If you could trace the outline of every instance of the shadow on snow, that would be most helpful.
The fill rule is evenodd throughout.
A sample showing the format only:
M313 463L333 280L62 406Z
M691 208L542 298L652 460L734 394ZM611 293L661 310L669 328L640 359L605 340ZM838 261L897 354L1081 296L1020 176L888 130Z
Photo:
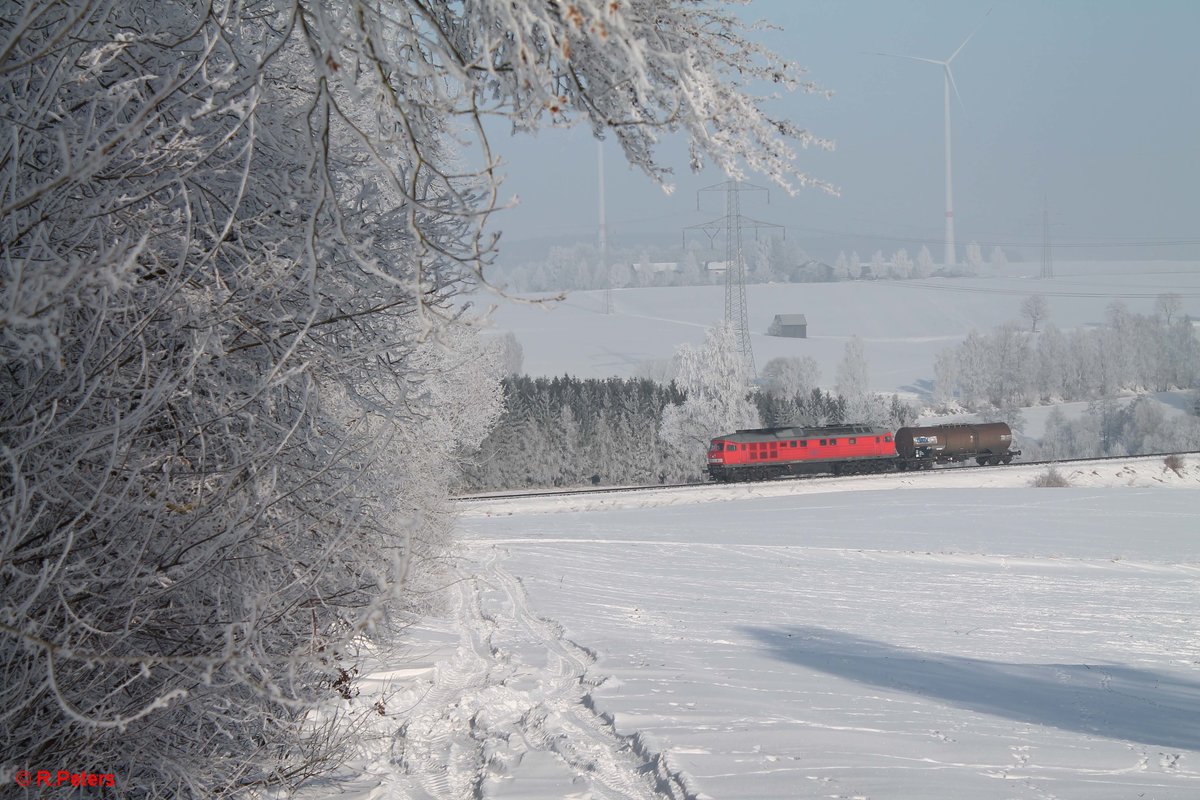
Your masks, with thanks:
M909 649L820 627L792 626L777 628L746 626L741 629L763 643L778 659L856 682L912 694L982 713L1071 731L1165 747L1200 750L1200 683L1174 675L1112 664L1038 664L998 662Z

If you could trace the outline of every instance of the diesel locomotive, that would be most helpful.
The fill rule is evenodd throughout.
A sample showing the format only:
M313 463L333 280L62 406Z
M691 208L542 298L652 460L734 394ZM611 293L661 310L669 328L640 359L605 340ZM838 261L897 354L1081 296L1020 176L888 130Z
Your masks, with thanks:
M762 480L792 475L819 474L847 475L881 472L931 469L934 465L974 460L980 465L1010 463L1021 451L1012 449L1012 430L1004 422L913 427L903 427L893 433L890 429L867 425L845 425L810 427L795 426L741 430L712 439L707 455L708 473L714 481Z

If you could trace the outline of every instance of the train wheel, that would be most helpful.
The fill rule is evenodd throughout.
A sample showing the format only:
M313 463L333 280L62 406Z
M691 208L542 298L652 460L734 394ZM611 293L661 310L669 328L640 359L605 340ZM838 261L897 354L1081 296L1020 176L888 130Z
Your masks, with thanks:
M978 466L982 466L986 465L988 461L988 457L979 457L975 459Z
M1011 463L1013 456L1011 455L1005 455L1002 459L1002 463L1006 465Z

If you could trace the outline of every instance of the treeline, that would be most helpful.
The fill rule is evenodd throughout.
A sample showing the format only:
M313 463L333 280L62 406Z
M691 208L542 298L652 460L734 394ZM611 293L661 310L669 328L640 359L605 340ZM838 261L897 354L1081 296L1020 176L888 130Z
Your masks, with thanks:
M1021 329L1012 323L985 334L972 331L961 345L939 354L935 364L937 402L956 401L966 409L1009 408L1050 403L1097 400L1124 392L1158 391L1195 386L1200 379L1200 343L1190 318L1176 314L1177 299L1170 295L1161 297L1154 315L1131 314L1121 302L1110 305L1106 325L1064 332L1049 324L1040 333Z
M549 291L707 285L724 283L724 250L717 251L700 243L690 243L682 249L675 246L610 247L603 260L596 244L580 243L550 248L544 259L498 265L493 279L514 291ZM746 279L752 283L800 283L857 280L891 280L922 279L932 275L953 277L979 274L989 263L992 268L1002 268L1008 261L1002 249L994 248L987 262L978 243L968 244L965 264L948 268L936 265L925 245L912 256L904 247L886 255L879 249L864 259L856 252L839 252L832 265L812 257L793 239L773 238L747 243L745 250Z
M647 379L582 379L570 376L548 377L511 376L504 381L504 410L499 421L464 470L464 489L477 491L529 487L574 486L589 484L647 484L679 479L667 473L667 452L659 439L659 426L665 406L684 402L684 395L673 382L666 385Z
M1036 457L1050 459L1082 458L1190 451L1200 450L1200 418L1195 415L1167 415L1161 403L1144 396L1124 404L1111 398L1090 403L1086 412L1075 418L1068 418L1059 407L1052 410L1046 420L1044 432L1040 442L1032 451Z

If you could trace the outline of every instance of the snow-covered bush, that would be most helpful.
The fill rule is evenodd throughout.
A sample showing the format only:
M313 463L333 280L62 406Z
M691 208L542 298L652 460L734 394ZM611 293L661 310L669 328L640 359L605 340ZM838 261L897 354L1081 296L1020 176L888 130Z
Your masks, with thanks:
M1070 483L1065 476L1058 472L1056 468L1052 466L1044 473L1035 477L1031 482L1031 486L1036 487L1066 488L1070 486Z

